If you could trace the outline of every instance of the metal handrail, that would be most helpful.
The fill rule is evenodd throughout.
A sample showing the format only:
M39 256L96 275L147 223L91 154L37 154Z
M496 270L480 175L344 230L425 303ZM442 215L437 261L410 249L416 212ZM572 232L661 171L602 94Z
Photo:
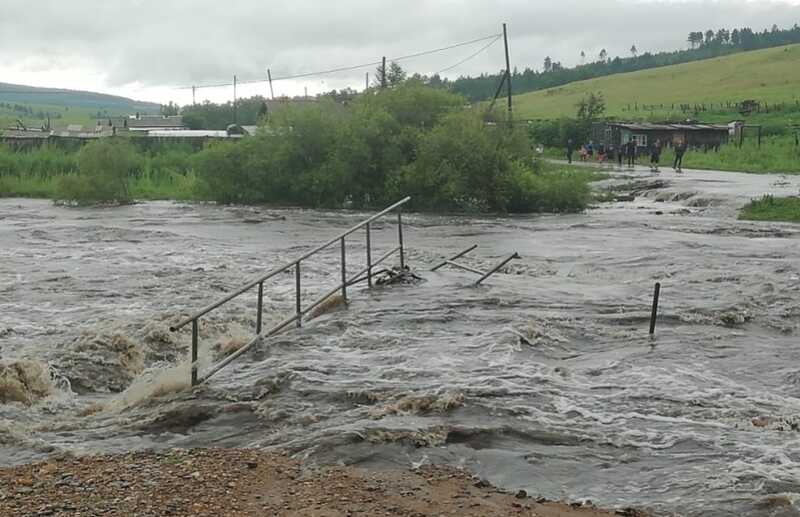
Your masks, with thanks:
M218 301L204 308L185 319L179 323L170 327L170 331L174 332L196 319L202 316L244 293L258 284L263 282L293 267L302 261L305 260L351 234L370 223L376 219L388 213L410 201L411 197L409 196L347 230L320 246L309 252L297 259L269 272L263 276L251 281L242 287ZM400 243L402 249L402 230L400 230Z
M373 268L386 260L399 251L401 268L405 268L405 257L403 235L402 212L398 209L412 198L407 197L341 233L332 239L296 259L265 274L249 282L216 302L205 307L170 327L171 332L177 331L192 322L191 375L191 386L196 385L206 380L245 352L262 338L272 336L281 332L294 323L300 328L303 319L310 311L341 290L343 299L347 301L347 287L367 279L369 287L372 287ZM256 328L256 336L236 351L209 369L202 378L198 378L197 368L199 333L198 322L201 317L248 291L258 285L258 294ZM341 282L334 288L305 308L301 306L301 283L300 266L301 262L333 245L338 241L341 245ZM293 268L295 273L295 314L280 323L266 332L262 332L263 292L264 281ZM375 220L397 209L398 233L398 245L373 262L370 224ZM367 266L348 280L346 268L346 237L363 227L366 227L366 250Z

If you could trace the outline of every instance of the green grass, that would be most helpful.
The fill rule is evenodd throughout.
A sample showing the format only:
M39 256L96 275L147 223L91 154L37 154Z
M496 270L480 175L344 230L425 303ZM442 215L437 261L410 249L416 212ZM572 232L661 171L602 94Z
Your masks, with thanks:
M747 205L741 209L739 219L745 220L762 221L771 221L800 222L800 198L796 197L780 197L776 198L771 195L766 195L761 198L753 200Z
M755 138L748 139L741 148L731 144L723 145L718 152L710 151L706 152L694 150L687 152L683 160L683 168L758 173L771 173L800 174L800 147L794 146L794 139L790 137L765 137L759 149ZM662 166L669 166L673 163L674 155L671 149L667 149L662 155ZM642 163L645 161L643 156Z
M678 65L609 76L570 84L546 90L514 96L514 110L516 116L535 119L574 117L576 112L575 104L589 92L602 92L607 103L606 115L618 117L637 118L652 116L664 117L670 110L660 113L638 112L634 113L625 111L629 105L673 104L716 103L754 99L759 101L794 103L800 96L797 86L800 82L800 44L783 47L740 53L728 56ZM793 121L800 124L800 112L794 112ZM698 118L707 119L704 112Z
M764 174L770 173L787 174L800 174L800 147L796 146L794 137L782 136L763 137L760 149L755 137L748 137L741 148L733 144L722 145L719 152L696 150L689 150L685 155L683 161L683 169L696 169ZM543 156L550 159L565 160L565 152L562 148L546 147ZM670 168L674 160L674 154L671 148L666 148L662 154L660 163L662 168ZM643 154L638 160L639 165L649 165L649 155ZM577 150L573 156L574 163L580 163ZM595 159L590 163L596 163Z
M58 198L60 192L59 187L63 178L78 174L78 154L76 150L67 150L51 144L27 151L15 151L0 145L0 198L7 197ZM197 199L196 178L193 168L194 151L189 148L178 146L169 146L151 151L138 151L136 157L136 170L128 177L128 189L134 199L167 199L184 200Z

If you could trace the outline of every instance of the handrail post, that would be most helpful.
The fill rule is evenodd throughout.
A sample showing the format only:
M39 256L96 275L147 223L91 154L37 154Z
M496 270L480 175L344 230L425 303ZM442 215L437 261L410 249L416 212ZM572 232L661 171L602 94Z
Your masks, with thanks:
M297 318L296 325L299 328L302 324L301 294L301 279L300 262L298 261L295 266L295 306Z
M192 322L192 337L191 360L190 366L191 370L191 386L197 385L197 364L196 364L198 357L198 322L195 318Z
M342 237L340 241L341 243L341 267L342 295L343 301L347 302L347 287L346 264L346 250L345 237Z
M264 284L263 281L258 284L258 297L257 308L256 333L260 335L262 328L262 323L263 301L263 286Z
M373 285L372 280L372 272L371 249L371 227L370 223L366 223L366 244L367 266L367 272L368 286L370 289Z
M400 261L401 270L405 270L404 244L403 235L402 210L400 206L398 209L398 234Z

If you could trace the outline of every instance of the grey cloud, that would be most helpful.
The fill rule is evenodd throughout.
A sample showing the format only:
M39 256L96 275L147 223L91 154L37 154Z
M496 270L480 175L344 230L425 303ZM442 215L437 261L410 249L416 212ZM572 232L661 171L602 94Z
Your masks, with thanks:
M592 58L604 47L613 55L626 55L632 43L642 51L684 47L685 34L692 30L746 25L759 29L773 25L788 26L800 21L800 7L780 2L714 1L654 2L611 0L601 3L592 0L532 1L513 0L491 3L484 0L372 1L343 0L334 2L239 0L164 0L158 1L38 0L34 10L30 1L4 0L0 29L0 63L23 62L69 66L79 58L94 70L106 74L110 87L136 82L151 86L199 84L226 80L235 73L244 78L261 78L268 66L278 76L371 61L382 55L395 56L499 32L501 21L509 22L513 65L539 68L546 54L567 64L575 64L582 49ZM465 48L404 63L409 70L429 73L460 60L475 49ZM502 48L498 45L456 70L451 75L497 72L502 66ZM363 71L332 78L362 84Z

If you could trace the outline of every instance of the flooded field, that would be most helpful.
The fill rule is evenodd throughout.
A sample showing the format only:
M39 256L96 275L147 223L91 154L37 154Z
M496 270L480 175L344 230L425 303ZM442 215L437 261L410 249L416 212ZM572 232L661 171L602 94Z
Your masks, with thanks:
M438 463L462 466L500 486L550 498L589 499L602 506L651 508L662 514L800 516L800 368L800 225L736 221L736 209L760 193L798 194L797 178L692 171L685 175L632 173L634 201L607 203L580 215L501 218L407 214L408 263L425 279L419 285L352 289L350 308L330 313L257 346L194 392L186 389L189 330L170 334L168 326L255 276L299 255L366 216L362 213L220 207L159 202L112 209L68 209L37 200L0 200L0 402L0 460L6 466L63 451L83 453L166 447L225 446L283 448L311 462L356 464L378 468ZM241 343L255 327L255 292L210 315L200 327L201 359L207 365ZM472 274L451 270L427 271L436 261L474 244L480 247L462 262L482 269L515 250L523 257L477 289ZM308 302L336 284L339 272L338 249L303 265L304 300ZM282 320L294 310L292 272L266 285L265 325ZM663 283L657 337L648 337L650 304L654 282ZM397 229L388 221L372 232L377 255L393 246ZM353 273L364 264L363 234L356 234L347 259Z

